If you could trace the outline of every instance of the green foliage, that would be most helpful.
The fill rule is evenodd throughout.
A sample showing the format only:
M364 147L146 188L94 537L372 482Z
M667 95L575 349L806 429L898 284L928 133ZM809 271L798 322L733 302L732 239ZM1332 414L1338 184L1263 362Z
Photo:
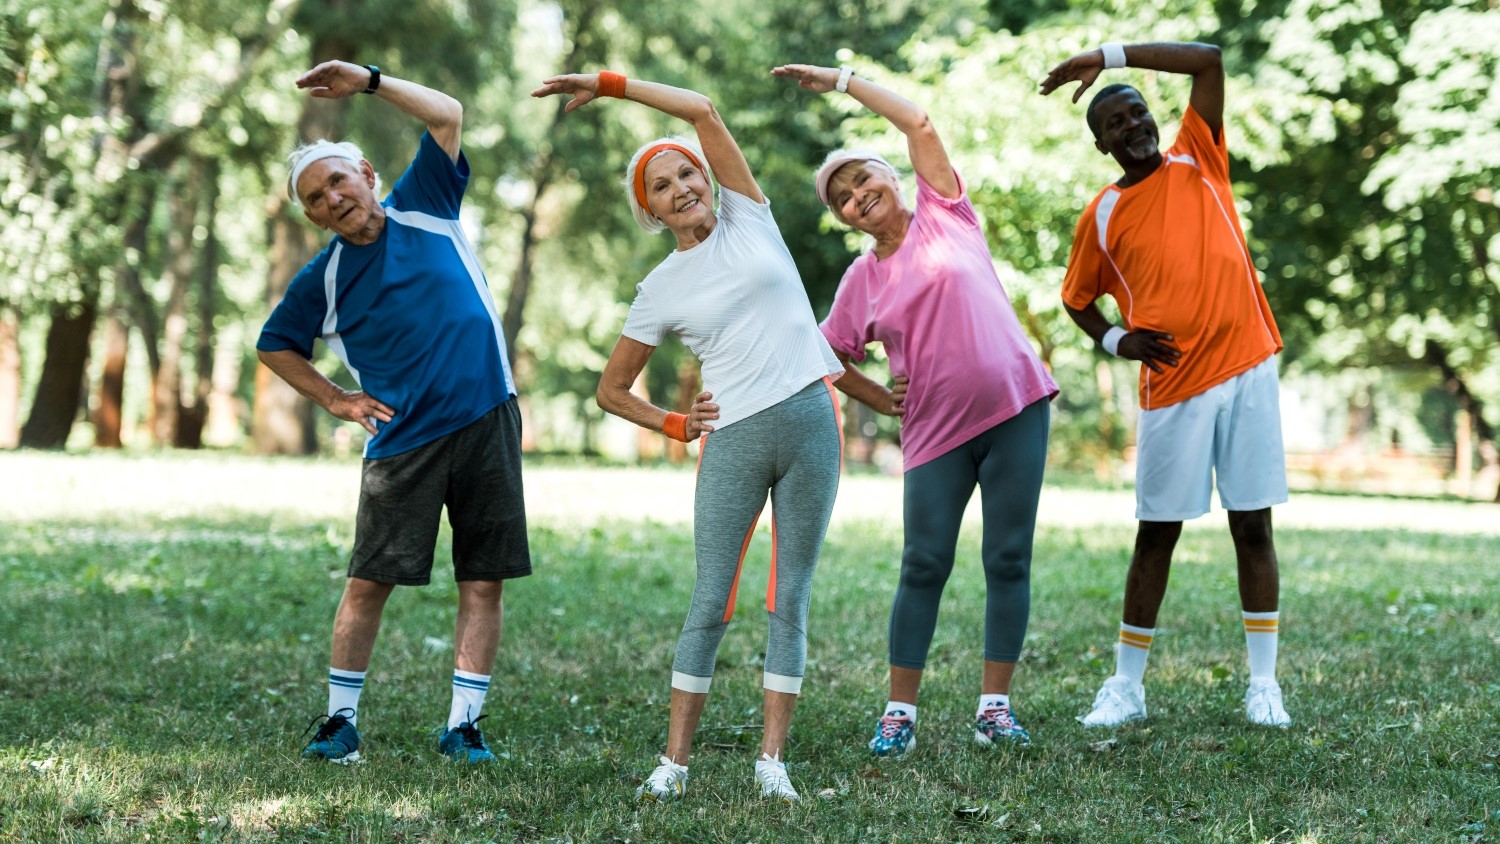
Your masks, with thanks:
M0 303L21 309L27 339L43 336L36 323L54 302L119 301L117 272L138 267L150 303L164 303L169 197L183 176L173 168L182 157L217 160L218 326L247 346L263 319L267 254L266 198L278 192L305 99L291 84L318 45L452 93L466 104L465 149L473 169L465 217L501 302L528 260L532 281L515 345L524 390L540 402L574 406L585 427L601 417L589 397L638 282L671 246L636 230L618 186L626 160L641 141L687 128L632 104L600 103L560 119L557 103L527 96L549 74L606 67L708 93L738 138L774 210L818 314L825 312L841 275L862 244L838 231L811 193L811 173L828 149L863 142L903 158L899 138L844 98L811 96L766 74L781 62L851 63L923 104L944 136L986 225L999 272L1028 332L1064 389L1055 437L1067 459L1084 467L1123 444L1132 412L1128 368L1115 364L1104 385L1098 356L1062 312L1056 297L1078 213L1116 170L1093 149L1070 94L1035 97L1036 82L1059 58L1106 40L1204 39L1224 46L1228 95L1227 126L1240 209L1295 370L1326 372L1348 366L1432 371L1434 349L1500 428L1500 152L1496 9L1490 0L1286 0L1251 4L1221 0L970 0L940 4L843 0L815 10L790 0L715 3L494 0L369 0L355 13L337 0L258 0L254 3L0 0L0 226ZM350 105L347 128L390 183L410 159L422 127L363 97ZM1186 99L1187 81L1169 74L1117 71L1147 94L1169 138ZM646 373L653 400L674 404L686 351L668 343ZM130 84L110 101L102 60L124 56ZM149 222L143 249L125 249L124 233L141 218ZM27 373L42 351L29 339Z

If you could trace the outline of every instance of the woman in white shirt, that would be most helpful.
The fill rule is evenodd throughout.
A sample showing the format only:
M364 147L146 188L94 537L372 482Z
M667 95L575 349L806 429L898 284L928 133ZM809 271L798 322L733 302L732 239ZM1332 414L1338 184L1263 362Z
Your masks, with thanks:
M744 156L709 99L695 92L606 72L548 78L532 96L571 95L568 112L601 96L634 100L692 124L698 139L662 138L641 146L626 169L627 194L637 222L649 233L671 231L678 247L640 283L621 335L607 363L596 395L605 411L684 442L701 437L694 516L696 581L673 663L670 722L666 750L636 795L642 800L665 801L683 797L691 743L709 691L718 646L732 616L741 563L769 492L774 509L772 563L766 598L769 620L764 677L764 730L754 776L762 796L793 802L798 799L781 757L805 667L807 612L812 578L837 489L843 447L833 380L844 370L818 328L798 272ZM630 388L666 335L677 335L701 361L704 385L687 414L670 413L631 393ZM720 205L715 209L714 174L718 174Z

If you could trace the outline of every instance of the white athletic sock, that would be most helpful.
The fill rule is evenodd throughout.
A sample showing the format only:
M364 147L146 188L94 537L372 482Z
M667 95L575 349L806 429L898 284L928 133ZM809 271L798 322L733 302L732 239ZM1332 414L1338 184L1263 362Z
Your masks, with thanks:
M1278 652L1279 620L1279 611L1271 612L1243 612L1243 618L1251 679L1274 679Z
M915 723L917 715L917 709L916 705L892 700L887 703L884 714L888 716L896 712L902 712Z
M343 710L349 710L343 713L351 724L356 723L360 697L367 672L355 672L330 667L328 686L329 699L327 713L331 716Z
M1143 682L1144 671L1154 635L1154 628L1144 628L1127 624L1121 621L1117 651L1117 659L1116 676L1124 676L1139 684Z
M984 694L979 697L978 708L975 715L983 714L986 710L997 708L1001 706L1009 707L1009 699L1008 694Z
M452 682L452 701L447 729L452 729L466 722L471 723L480 716L490 681L490 675L480 675L455 669Z

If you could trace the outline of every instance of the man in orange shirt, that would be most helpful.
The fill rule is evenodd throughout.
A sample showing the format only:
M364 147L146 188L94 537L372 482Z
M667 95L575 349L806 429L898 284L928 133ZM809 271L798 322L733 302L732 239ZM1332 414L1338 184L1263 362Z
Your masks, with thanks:
M1137 438L1137 537L1127 579L1115 675L1104 682L1083 725L1109 727L1145 717L1143 674L1182 521L1207 514L1215 480L1234 543L1250 670L1245 712L1252 723L1282 727L1290 725L1276 677L1279 578L1272 534L1271 506L1287 500L1275 360L1283 344L1248 252L1232 196L1223 130L1224 75L1218 47L1191 43L1122 45L1110 43L1070 58L1053 69L1040 86L1043 95L1076 80L1075 103L1104 69L1128 66L1192 76L1190 99L1174 146L1162 153L1156 123L1139 91L1127 85L1108 85L1093 98L1086 116L1100 153L1112 155L1125 173L1092 201L1079 221L1062 292L1064 303L1074 322L1113 355L1141 361L1141 414ZM1095 304L1104 295L1113 296L1127 325L1115 327Z

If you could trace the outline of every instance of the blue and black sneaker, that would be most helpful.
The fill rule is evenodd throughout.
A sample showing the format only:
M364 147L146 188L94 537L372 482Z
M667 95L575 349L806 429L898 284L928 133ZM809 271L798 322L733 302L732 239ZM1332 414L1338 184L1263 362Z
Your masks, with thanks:
M470 722L464 722L444 732L439 739L438 746L439 751L454 761L475 764L492 761L495 757L488 747L481 732L477 727L477 722L488 716L482 715Z
M324 759L339 764L350 764L360 761L359 747L360 738L357 730L348 717L354 715L354 710L345 708L331 715L323 715L313 719L303 733L304 737L315 724L318 728L313 738L302 750L302 757Z

